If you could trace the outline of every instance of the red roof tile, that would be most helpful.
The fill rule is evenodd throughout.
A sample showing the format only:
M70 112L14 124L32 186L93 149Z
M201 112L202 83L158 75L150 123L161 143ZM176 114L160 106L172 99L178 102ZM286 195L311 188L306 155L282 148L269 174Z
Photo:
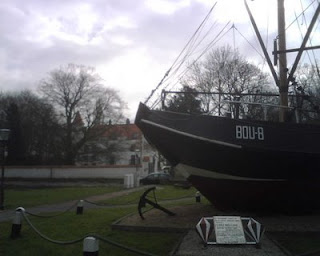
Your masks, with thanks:
M134 124L121 124L117 125L110 125L106 126L106 130L102 136L105 137L124 137L128 139L136 139L140 138L142 133L141 132L139 128Z

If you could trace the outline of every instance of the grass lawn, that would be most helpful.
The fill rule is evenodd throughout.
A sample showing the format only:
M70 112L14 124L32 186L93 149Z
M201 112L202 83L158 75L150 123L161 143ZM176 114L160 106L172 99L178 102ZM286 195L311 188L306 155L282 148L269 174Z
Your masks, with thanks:
M155 201L154 196L154 194L157 201L168 200L186 197L194 198L195 197L196 189L192 187L188 189L185 189L180 187L176 187L168 185L159 185L161 186L156 186L156 189L148 194L148 199ZM144 190L134 192L126 194L128 195L123 196L100 201L99 203L110 204L117 204L138 203L140 198L140 197L144 191ZM145 190L148 188L146 186Z
M119 218L136 210L132 208L119 208L117 209L104 209L86 210L83 215L79 215L69 212L59 217L46 219L43 218L29 217L34 226L42 233L52 239L62 241L68 241L78 239L89 233L95 233L103 237L124 245L130 247L157 255L168 255L180 238L182 234L168 233L155 233L116 231L111 231L110 224ZM42 255L51 256L62 255L67 256L82 255L83 241L70 245L57 245L40 238L29 226L25 221L23 221L21 233L21 237L12 241L9 237L11 230L11 223L0 223L0 255L11 256L27 256ZM99 244L99 255L111 255L115 256L132 255L136 254L100 241Z
M20 188L12 189L5 189L5 209L13 209L21 206L25 207L29 207L38 205L49 204L57 203L72 200L79 200L89 196L102 194L114 192L118 191L123 190L123 186L119 185L111 185L107 187L80 187L50 188L32 189L28 188L24 189Z
M111 208L86 209L83 215L76 215L74 211L71 211L53 218L41 218L28 216L34 226L43 234L52 239L62 241L68 241L82 238L90 233L96 234L102 237L135 249L157 255L168 255L181 238L183 234L169 233L131 232L125 231L111 230L111 224L115 221L128 214L136 211L136 205L127 207ZM38 236L25 220L23 222L22 229L20 238L13 240L9 238L11 231L12 222L6 222L0 223L0 255L9 256L23 256L44 255L49 256L62 255L71 256L83 254L82 250L83 244L82 240L76 244L68 245L58 245L47 241ZM32 206L50 203L55 203L75 199L82 199L88 196L114 192L122 190L122 186L112 186L108 187L94 187L31 189L19 190L7 189L5 195L7 207L14 208L18 206ZM287 250L294 255L314 251L320 249L320 234L312 232L297 233L289 232L277 232L268 234ZM156 186L155 194L158 201L187 197L191 197L190 200L177 202L172 200L160 204L178 205L194 203L194 197L196 190L193 188L187 189L171 186ZM119 255L138 255L136 254L114 246L99 240L99 256L110 255L116 256ZM137 203L144 190L129 193L123 196L101 201L98 203L115 204ZM148 198L154 201L153 192L150 192ZM202 203L206 204L209 202L202 197Z
M62 241L69 241L84 237L87 234L94 233L108 239L132 248L150 253L156 255L168 255L181 238L183 234L171 233L156 233L144 232L112 231L110 227L113 222L126 215L136 211L136 206L128 206L130 207L112 208L86 209L83 215L76 215L73 210L64 214L53 218L41 218L28 216L34 226L43 234L52 239ZM20 238L13 240L9 238L11 231L11 222L0 223L0 255L11 256L52 255L82 255L83 241L70 245L60 245L54 244L43 239L36 234L26 221L23 221L22 229ZM116 191L122 187L100 188L93 188L72 188L42 189L18 191L6 191L7 202L16 198L15 204L11 204L16 207L20 201L22 206L29 205L39 205L44 203L48 203L48 197L53 202L84 198L86 196L105 193ZM155 193L158 200L179 198L189 196L194 196L195 192L193 188L189 189L177 188L170 186L157 186ZM99 240L99 256L108 255L138 255L133 253L106 243ZM121 204L132 202L137 202L143 190L115 198L100 203ZM152 201L153 194L151 191L149 197ZM169 203L177 205L178 204L175 200Z

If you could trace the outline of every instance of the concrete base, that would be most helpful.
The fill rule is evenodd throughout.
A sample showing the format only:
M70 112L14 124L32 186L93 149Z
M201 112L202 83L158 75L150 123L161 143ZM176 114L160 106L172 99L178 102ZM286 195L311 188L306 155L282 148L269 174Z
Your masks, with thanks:
M261 246L262 247L258 248L254 245L211 245L205 246L201 239L195 230L190 230L183 239L181 243L173 255L178 256L210 256L214 255L225 256L246 256L250 255L261 256L285 256L288 255L284 252L273 242L265 235L262 239Z

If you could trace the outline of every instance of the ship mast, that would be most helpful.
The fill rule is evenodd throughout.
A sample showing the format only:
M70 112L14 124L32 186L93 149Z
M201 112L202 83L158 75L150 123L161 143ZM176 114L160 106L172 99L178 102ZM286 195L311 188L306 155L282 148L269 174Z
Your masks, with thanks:
M280 122L284 122L286 118L286 114L288 105L288 89L287 74L288 70L287 67L286 46L285 23L285 19L284 0L278 0L278 44L279 50L281 53L279 55L279 85L280 101L280 105L283 107L280 107L279 114L279 120Z
M271 72L276 84L279 87L280 99L279 122L286 122L286 114L288 110L288 85L290 81L294 81L294 73L297 67L304 50L320 49L320 46L306 47L306 44L310 36L312 30L320 13L320 2L310 23L300 48L294 49L286 49L285 19L285 15L284 0L278 0L278 47L275 42L275 48L273 52L274 56L274 65L278 65L278 76L276 73L266 49L256 24L249 8L247 4L246 0L244 0L247 11L263 52L266 59ZM289 76L288 73L286 52L298 52L291 70Z

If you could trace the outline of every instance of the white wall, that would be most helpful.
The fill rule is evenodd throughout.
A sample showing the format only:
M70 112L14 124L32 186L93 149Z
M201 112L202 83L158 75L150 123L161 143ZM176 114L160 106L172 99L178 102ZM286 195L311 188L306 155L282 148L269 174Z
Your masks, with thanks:
M76 166L68 167L56 167L52 166L42 167L5 167L5 178L14 178L51 179L64 179L69 178L73 179L84 178L98 178L123 179L125 174L134 174L142 169L139 167L128 165L129 166L94 167L96 166L88 167L80 167Z

